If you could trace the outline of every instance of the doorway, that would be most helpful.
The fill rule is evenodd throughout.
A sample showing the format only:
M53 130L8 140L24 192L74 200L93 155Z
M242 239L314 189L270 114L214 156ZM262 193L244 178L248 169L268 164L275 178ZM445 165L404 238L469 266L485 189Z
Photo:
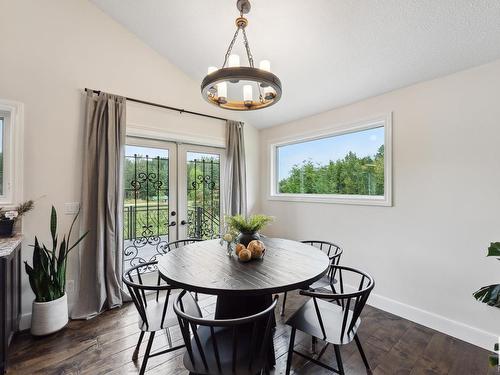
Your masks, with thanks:
M123 219L124 255L123 255L124 269L146 262L154 260L160 255L167 244L178 239L195 238L207 239L219 237L221 222L223 181L221 172L224 171L224 149L213 147L128 137L125 150L124 167L124 196Z

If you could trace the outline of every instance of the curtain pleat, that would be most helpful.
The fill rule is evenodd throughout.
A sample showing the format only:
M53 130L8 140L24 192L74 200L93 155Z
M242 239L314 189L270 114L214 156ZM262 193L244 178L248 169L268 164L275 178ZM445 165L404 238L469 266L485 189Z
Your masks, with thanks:
M123 240L122 224L123 216L123 162L126 128L126 99L105 93L95 94L88 91L86 99L86 115L85 124L81 214L80 225L81 231L90 230L79 251L79 272L78 295L70 317L77 319L88 319L107 309L120 306L126 296L122 289L121 276L122 272Z
M235 215L240 214L246 217L247 211L246 176L246 166L244 140L244 131L242 122L232 121L228 120L226 126L226 145L225 202L224 211L226 215Z

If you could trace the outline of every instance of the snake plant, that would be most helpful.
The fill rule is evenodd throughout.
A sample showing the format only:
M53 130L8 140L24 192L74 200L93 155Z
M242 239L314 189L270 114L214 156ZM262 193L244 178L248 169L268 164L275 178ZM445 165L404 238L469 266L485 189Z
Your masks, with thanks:
M67 261L69 252L77 246L89 232L84 233L75 243L71 244L71 233L79 213L79 211L75 216L71 224L68 236L64 235L58 247L57 222L57 214L56 210L52 205L50 224L50 229L52 240L52 248L48 249L45 245L40 243L36 236L33 253L32 267L25 261L25 269L29 279L30 285L35 295L35 302L47 302L55 300L61 297L65 294Z
M500 284L491 284L493 285L484 286L475 292L473 294L474 298L481 302L488 304L489 306L500 307ZM500 242L492 242L488 248L487 256L495 257L500 261ZM498 343L496 343L494 347L494 354L489 357L489 362L491 366L499 366L499 357L498 353L499 349Z

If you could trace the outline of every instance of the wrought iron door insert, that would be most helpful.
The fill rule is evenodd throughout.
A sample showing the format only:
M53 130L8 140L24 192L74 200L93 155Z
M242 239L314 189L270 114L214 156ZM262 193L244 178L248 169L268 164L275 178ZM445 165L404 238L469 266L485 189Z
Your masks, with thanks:
M124 218L123 222L124 232L124 269L143 263L155 260L157 255L163 253L163 248L169 241L169 230L175 223L170 224L169 189L169 163L168 150L130 146L126 146L126 153L124 169L124 184L125 188L124 205Z
M220 230L220 156L216 154L189 152L187 154L187 199L188 221L188 236L191 238L209 239L218 237Z

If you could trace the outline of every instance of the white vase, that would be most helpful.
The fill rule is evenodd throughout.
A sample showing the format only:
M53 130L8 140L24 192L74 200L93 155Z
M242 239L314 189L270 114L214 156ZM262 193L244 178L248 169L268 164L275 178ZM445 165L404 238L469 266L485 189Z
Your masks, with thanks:
M63 296L55 300L47 302L37 302L33 301L32 310L31 333L36 336L41 336L50 334L59 331L67 325L68 321L68 311L67 296L65 293Z

